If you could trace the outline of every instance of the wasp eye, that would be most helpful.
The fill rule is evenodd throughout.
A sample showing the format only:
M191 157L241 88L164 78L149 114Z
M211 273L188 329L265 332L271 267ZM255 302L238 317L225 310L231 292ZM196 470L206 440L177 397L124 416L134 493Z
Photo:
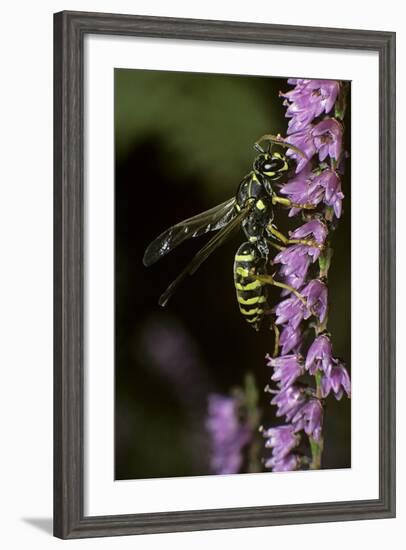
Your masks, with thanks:
M263 165L263 171L264 173L268 173L272 172L277 173L281 171L284 171L286 164L284 160L280 158L273 158L269 161L266 161Z

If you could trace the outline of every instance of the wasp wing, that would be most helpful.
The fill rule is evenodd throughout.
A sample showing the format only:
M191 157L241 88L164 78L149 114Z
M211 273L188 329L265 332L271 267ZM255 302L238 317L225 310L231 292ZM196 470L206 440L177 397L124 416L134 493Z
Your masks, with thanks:
M144 266L150 266L187 239L199 236L211 231L220 229L229 223L237 214L234 208L236 198L232 198L216 206L211 209L185 220L171 227L165 231L149 244L144 254L143 260Z
M178 287L187 276L194 274L203 262L208 258L211 253L223 243L240 224L249 213L253 205L248 205L238 213L231 222L230 222L205 245L193 258L187 266L169 286L165 292L161 296L158 303L163 307L165 306L172 295L174 294Z

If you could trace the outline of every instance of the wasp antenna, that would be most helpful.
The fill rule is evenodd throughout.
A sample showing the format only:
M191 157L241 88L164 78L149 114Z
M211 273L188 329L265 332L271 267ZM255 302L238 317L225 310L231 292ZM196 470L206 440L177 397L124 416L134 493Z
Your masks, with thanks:
M278 134L277 136L269 134L266 134L257 140L256 145L258 145L263 141L268 141L270 145L271 144L277 144L283 147L291 149L297 153L304 158L307 159L307 157L305 153L297 147L293 145L288 142Z
M260 147L259 143L255 143L254 145L254 149L258 152L261 153L265 153L265 152L261 146Z

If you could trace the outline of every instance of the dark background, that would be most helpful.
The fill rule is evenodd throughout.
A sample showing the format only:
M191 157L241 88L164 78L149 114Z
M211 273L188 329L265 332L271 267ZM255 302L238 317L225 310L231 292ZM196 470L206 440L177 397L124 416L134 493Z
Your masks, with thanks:
M264 355L272 351L273 337L264 322L259 334L249 327L238 311L233 283L233 263L235 251L243 239L240 231L205 262L194 276L189 278L164 310L157 303L159 296L207 239L203 237L187 242L149 269L143 267L142 258L146 245L167 227L213 206L233 196L242 177L250 171L254 155L253 142L265 133L285 133L287 122L278 92L289 88L286 79L259 77L115 69L115 136L116 158L115 191L115 291L116 295L115 356L116 366L115 479L203 475L210 474L208 440L204 425L208 393L213 392L228 393L232 386L242 385L246 372L254 373L259 390L265 426L276 421L268 397L261 389L270 381L271 369L265 365ZM329 275L329 330L333 333L334 353L343 358L350 369L350 191L348 174L343 183L344 213L332 241L334 256ZM329 397L325 418L324 468L350 467L350 401L344 397L340 403ZM293 226L286 209L278 208L275 221L284 232ZM347 145L351 135L347 126ZM299 218L292 223L299 226Z

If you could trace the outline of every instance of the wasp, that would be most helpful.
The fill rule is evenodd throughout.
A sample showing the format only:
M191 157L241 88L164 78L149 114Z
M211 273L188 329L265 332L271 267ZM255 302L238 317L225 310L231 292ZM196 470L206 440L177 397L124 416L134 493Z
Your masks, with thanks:
M258 330L264 314L268 308L266 287L270 284L284 288L298 295L297 291L288 285L275 280L267 271L269 245L276 242L284 244L302 243L317 246L315 242L308 239L290 239L279 232L274 222L274 206L278 204L290 207L313 209L314 205L293 203L288 199L277 195L277 185L287 180L291 170L290 162L286 155L271 149L276 145L293 150L303 157L304 153L278 136L268 134L261 137L254 145L257 154L253 162L252 169L240 182L235 196L208 210L185 220L169 228L150 243L145 252L142 263L147 267L153 264L186 240L216 231L215 235L197 253L186 267L168 287L159 299L159 304L164 307L187 276L194 274L211 253L223 244L237 228L241 227L247 240L239 248L235 256L234 267L234 282L239 308L246 320L254 329ZM268 142L267 150L262 149L261 144L264 140Z

